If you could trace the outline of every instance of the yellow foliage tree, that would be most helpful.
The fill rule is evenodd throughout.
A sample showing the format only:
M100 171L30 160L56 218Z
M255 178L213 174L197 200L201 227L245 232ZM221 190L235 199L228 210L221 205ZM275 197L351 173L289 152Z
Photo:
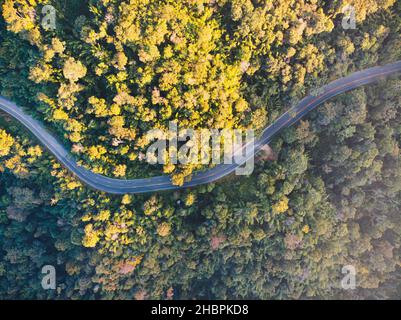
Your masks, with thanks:
M274 205L273 206L273 211L277 213L282 213L286 212L289 208L289 199L286 197L285 197L282 199Z
M158 235L162 237L165 237L169 235L171 230L171 225L165 222L158 226L157 231Z
M92 224L88 224L85 228L85 235L82 242L85 247L90 248L94 248L97 244L100 239L97 231L95 231Z
M9 154L10 150L14 143L14 141L13 137L9 135L6 131L2 130L0 130L0 156L5 156Z

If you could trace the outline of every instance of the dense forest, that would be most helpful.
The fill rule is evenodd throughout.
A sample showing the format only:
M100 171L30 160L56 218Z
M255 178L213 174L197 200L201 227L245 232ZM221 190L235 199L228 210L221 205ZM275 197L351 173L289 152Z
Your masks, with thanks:
M401 78L395 76L331 100L273 141L274 160L259 156L253 175L246 177L230 176L217 183L181 191L119 196L98 192L84 185L73 176L16 121L0 112L0 299L23 299L328 299L399 298L401 291ZM42 122L71 152L80 164L94 172L122 179L167 174L180 186L200 166L167 164L158 168L147 164L142 157L149 144L145 133L154 128L167 129L171 120L192 128L251 128L258 132L305 96L326 83L361 69L401 60L401 0L279 0L125 0L0 0L0 94L17 103ZM356 290L345 290L341 287L342 267L353 264L358 272ZM57 272L57 290L44 290L41 285L43 265L54 265ZM56 29L45 29L42 24L42 7L49 4L56 9ZM356 29L342 28L343 8L347 3L355 7Z

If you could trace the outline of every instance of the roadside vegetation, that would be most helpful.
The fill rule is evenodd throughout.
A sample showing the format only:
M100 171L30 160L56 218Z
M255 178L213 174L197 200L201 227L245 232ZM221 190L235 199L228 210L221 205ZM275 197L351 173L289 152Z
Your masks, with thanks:
M69 299L189 299L196 298L219 299L345 298L400 297L401 197L401 78L394 77L380 83L353 91L328 102L273 142L274 160L260 159L251 177L229 177L218 183L178 192L116 196L100 193L82 185L13 120L2 114L0 122L0 298ZM252 128L259 131L304 96L327 82L365 68L401 60L401 1L348 1L356 7L357 26L356 30L344 30L341 25L345 1L300 1L198 0L176 1L160 0L44 1L0 0L0 94L13 100L47 125L84 167L111 177L132 178L151 176L158 172L172 175L176 184L182 184L199 167L168 164L156 169L140 160L149 143L144 137L147 131L154 128L167 129L170 121L177 121L186 128ZM57 291L44 291L41 286L41 267L53 264L57 270ZM51 3L57 10L57 28L46 32L41 26L41 7ZM357 290L341 290L342 266L353 265L357 271Z

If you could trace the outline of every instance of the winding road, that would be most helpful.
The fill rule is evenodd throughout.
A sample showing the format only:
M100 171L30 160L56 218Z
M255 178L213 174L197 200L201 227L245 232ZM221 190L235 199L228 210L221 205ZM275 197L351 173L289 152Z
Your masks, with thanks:
M175 190L192 187L214 182L228 175L233 172L261 150L264 145L270 143L280 132L296 123L307 114L323 103L337 95L374 82L401 71L401 60L388 65L370 68L332 82L318 90L320 92L315 96L308 96L302 100L294 107L282 115L271 125L267 127L256 141L252 153L248 152L241 163L229 165L223 164L208 170L195 173L190 181L181 186L172 185L171 177L167 176L154 177L145 179L125 180L114 179L94 173L78 165L66 149L45 129L41 123L33 118L12 102L0 96L0 109L13 117L31 131L42 144L70 171L80 180L87 185L97 190L113 194L135 194L171 190ZM244 146L241 151L246 150Z

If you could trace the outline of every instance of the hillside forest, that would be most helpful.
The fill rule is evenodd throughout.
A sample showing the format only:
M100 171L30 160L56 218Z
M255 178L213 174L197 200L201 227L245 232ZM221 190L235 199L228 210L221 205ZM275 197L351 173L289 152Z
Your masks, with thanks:
M216 183L179 191L132 195L110 195L87 187L66 170L27 130L9 116L0 112L0 299L7 299L334 299L399 298L401 293L401 79L399 75L336 97L315 110L272 142L273 157L258 156L254 173L249 176L229 176ZM142 160L150 142L145 133L152 129L166 129L172 120L194 129L211 128L255 129L257 133L304 97L323 85L359 70L401 60L401 1L393 0L97 0L0 0L0 95L12 100L37 119L63 143L80 165L96 173L119 179L144 178L162 174L171 176L175 184L182 185L200 166L167 164L154 167ZM44 290L41 284L44 265L55 266L57 273L56 290ZM342 267L355 266L357 284L353 291L341 287ZM346 4L355 7L356 29L345 29L342 24ZM56 28L44 28L42 8L48 4L55 9Z

